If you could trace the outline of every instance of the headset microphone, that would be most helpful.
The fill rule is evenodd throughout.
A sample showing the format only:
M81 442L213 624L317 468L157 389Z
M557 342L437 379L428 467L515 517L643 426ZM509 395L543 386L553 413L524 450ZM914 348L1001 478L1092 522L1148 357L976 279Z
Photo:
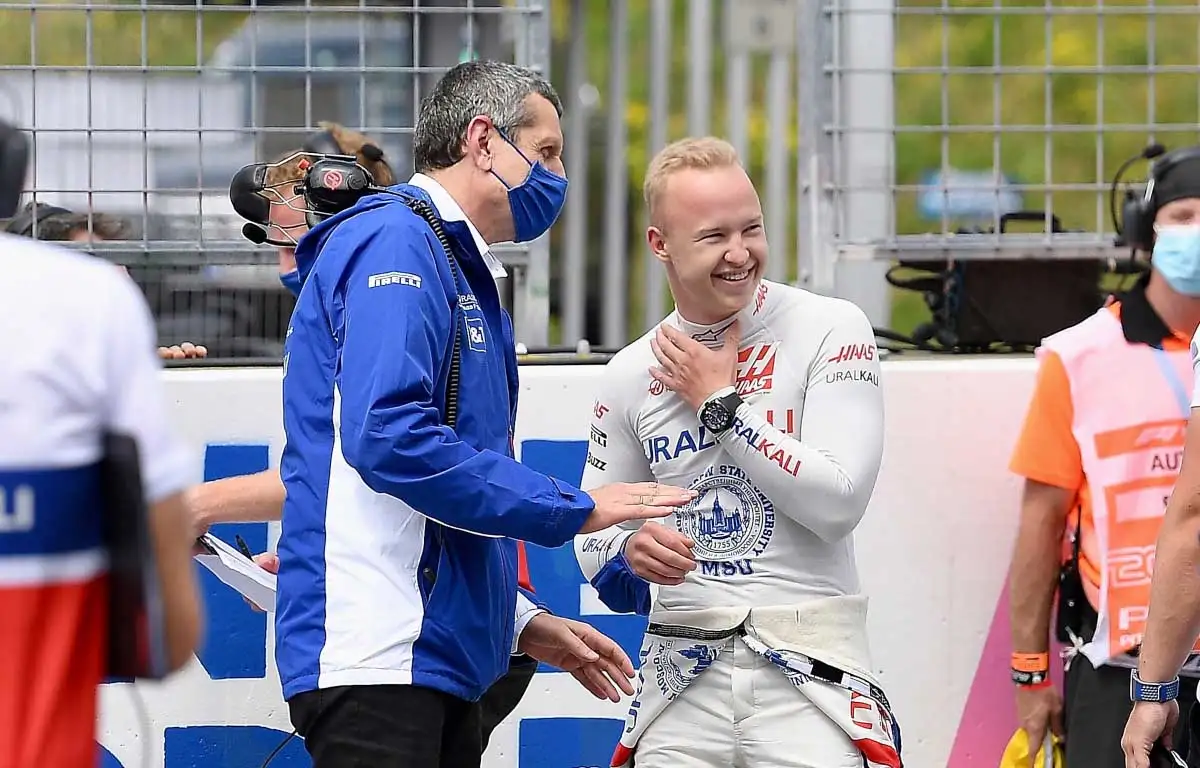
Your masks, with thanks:
M241 230L244 237L257 245L264 244L267 240L267 233L258 225L246 223Z
M1156 141L1122 164L1114 177L1110 192L1110 211L1117 234L1115 245L1149 253L1153 250L1154 234L1154 219L1160 205L1155 195L1156 186L1164 179L1170 170L1185 161L1200 159L1200 147L1186 147L1170 151ZM1117 188L1125 172L1131 165L1140 160L1152 160L1148 179L1143 187L1127 188L1123 196L1120 221L1116 215L1116 196Z

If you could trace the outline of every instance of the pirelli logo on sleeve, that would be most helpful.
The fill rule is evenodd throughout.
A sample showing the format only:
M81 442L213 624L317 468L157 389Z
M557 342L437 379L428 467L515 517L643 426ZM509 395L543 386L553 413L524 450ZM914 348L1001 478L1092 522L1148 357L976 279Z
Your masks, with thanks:
M369 276L368 281L368 287L373 288L390 285L404 285L416 288L420 288L422 284L421 276L409 273L392 271Z
M590 440L601 447L607 447L607 442L608 438L606 433L593 424L590 430Z

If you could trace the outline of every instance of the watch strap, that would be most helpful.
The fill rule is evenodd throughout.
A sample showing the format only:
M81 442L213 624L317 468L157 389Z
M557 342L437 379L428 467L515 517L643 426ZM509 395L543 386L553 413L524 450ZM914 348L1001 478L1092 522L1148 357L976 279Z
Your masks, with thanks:
M1146 682L1139 678L1136 670L1132 670L1130 680L1130 700L1136 702L1170 702L1178 697L1180 686L1180 680L1178 676L1167 682Z
M703 401L697 411L697 417L699 418L709 404L714 402L718 402L730 395L736 395L736 389L732 386L726 386L716 391Z

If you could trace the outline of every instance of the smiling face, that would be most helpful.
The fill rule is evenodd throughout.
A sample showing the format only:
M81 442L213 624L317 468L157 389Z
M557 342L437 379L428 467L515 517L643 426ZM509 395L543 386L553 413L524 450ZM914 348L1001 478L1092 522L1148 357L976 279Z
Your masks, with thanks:
M761 204L752 182L740 164L721 164L670 169L658 179L651 203L651 224L646 235L653 254L665 264L669 284L678 310L685 319L698 324L714 324L738 312L751 301L766 267L768 256Z

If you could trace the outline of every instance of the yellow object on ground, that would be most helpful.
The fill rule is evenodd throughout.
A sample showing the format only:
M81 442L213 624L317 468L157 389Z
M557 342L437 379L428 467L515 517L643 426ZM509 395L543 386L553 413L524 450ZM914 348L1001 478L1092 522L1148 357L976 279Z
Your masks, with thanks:
M1029 746L1027 734L1023 729L1018 728L1009 742L1001 759L999 768L1029 768ZM1033 765L1037 768L1063 768L1064 764L1063 752L1061 742L1057 739L1048 735L1042 746L1038 751L1037 758ZM1048 747L1052 755L1047 759L1046 752Z

